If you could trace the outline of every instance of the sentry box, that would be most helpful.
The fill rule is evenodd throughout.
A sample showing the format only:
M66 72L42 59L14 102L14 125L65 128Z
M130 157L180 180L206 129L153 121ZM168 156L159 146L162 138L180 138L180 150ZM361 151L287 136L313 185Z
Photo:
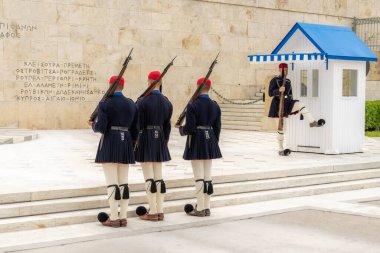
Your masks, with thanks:
M297 151L330 154L336 154L362 152L365 130L365 100L366 66L367 61L377 61L377 57L367 46L351 29L346 27L301 23L296 23L271 54L248 55L249 61L253 64L257 64L286 62L289 64L288 77L292 82L293 98L302 101L316 119L323 118L327 123L321 128L310 128L307 120L301 120L299 115L289 117L285 137L290 150Z

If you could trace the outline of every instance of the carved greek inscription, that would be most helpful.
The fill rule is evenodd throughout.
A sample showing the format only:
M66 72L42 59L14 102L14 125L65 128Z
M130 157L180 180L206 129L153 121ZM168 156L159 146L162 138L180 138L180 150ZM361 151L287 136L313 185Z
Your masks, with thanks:
M15 77L16 81L22 83L16 93L16 99L20 102L55 102L59 101L64 102L72 102L97 101L99 97L105 93L105 91L94 87L92 84L96 82L96 73L91 69L89 64L83 63L62 62L64 63L54 62L24 61L19 68L15 69Z
M32 25L20 24L16 22L0 22L0 39L17 39L22 37L25 33L32 32L38 29L37 25Z

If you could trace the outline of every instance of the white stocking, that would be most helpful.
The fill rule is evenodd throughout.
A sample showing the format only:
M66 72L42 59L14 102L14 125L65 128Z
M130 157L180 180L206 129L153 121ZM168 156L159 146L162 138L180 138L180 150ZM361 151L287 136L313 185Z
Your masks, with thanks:
M211 171L212 165L212 160L205 160L203 161L204 165L204 176L205 181L212 181ZM204 195L204 201L205 209L210 209L210 201L211 195L208 195L206 192Z
M115 200L115 195L118 188L118 183L119 185L118 178L118 173L117 164L109 163L105 164L103 164L103 168L105 176L107 187L108 199L111 211L110 220L116 220L119 218L118 215L118 200ZM114 185L113 187L109 187L107 186L112 186L110 185Z
M283 128L280 132L280 130L277 130L277 136L279 151L283 151L284 149L284 135L286 128L286 123L287 119L285 118L283 118ZM277 127L279 122L279 118L275 118L276 126Z
M157 212L160 213L164 213L163 208L164 198L165 194L163 193L161 193L161 187L163 186L162 181L158 181L157 183L157 180L163 180L162 171L162 163L153 163L154 180L155 180L157 188L157 199L156 197L157 205Z
M191 162L193 170L194 175L196 192L197 202L197 211L201 211L205 209L204 206L204 170L203 161L201 160L192 160Z
M303 103L299 102L295 102L295 103L292 109L292 112L299 111L308 122L311 123L315 121L314 117L312 115L309 111L308 108L305 107Z
M157 214L157 194L156 192L152 193L151 191L152 189L152 185L155 189L156 184L154 180L154 178L153 163L141 163L145 181L145 188L146 190L149 207L149 214Z
M123 199L123 194L125 191L129 191L128 186L128 177L129 165L127 164L118 164L118 173L119 185L121 193L120 208L120 219L126 219L127 217L127 213L128 209L129 199Z

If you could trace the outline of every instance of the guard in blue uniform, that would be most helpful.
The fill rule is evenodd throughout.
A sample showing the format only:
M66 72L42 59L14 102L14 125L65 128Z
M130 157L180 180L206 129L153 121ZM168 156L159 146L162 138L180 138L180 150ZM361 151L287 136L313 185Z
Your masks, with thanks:
M170 154L168 148L168 143L171 130L171 119L173 108L169 100L160 92L161 80L154 88L151 94L141 98L137 101L139 137L135 149L135 153L136 161L141 163L144 176L148 202L149 206L149 211L146 215L141 215L140 219L145 220L156 221L164 219L164 212L163 208L164 196L166 192L166 187L162 175L162 163L171 160ZM148 85L159 78L161 74L159 71L153 71L148 76Z
M101 223L106 226L118 227L127 225L127 212L129 200L128 175L129 164L134 164L135 160L133 150L133 144L137 138L137 109L135 103L127 97L123 96L122 91L124 87L124 80L122 77L113 96L109 98L104 102L99 103L98 110L98 116L96 122L89 122L94 131L102 134L95 160L96 163L101 163L103 167L107 185L107 191L111 214L108 220ZM108 82L112 84L118 77L113 75ZM120 204L120 211L118 210Z
M284 96L283 115L284 118L283 123L283 130L278 132L277 136L279 148L279 156L286 156L290 154L289 150L284 148L283 141L284 143L284 133L286 125L286 120L289 115L293 115L300 112L305 119L309 122L309 127L318 127L323 126L325 122L324 120L320 120L317 122L307 108L299 101L293 99L291 81L287 78L285 82L285 87L281 87L283 83L282 71L283 69L286 76L288 72L288 65L285 63L281 63L279 66L280 75L275 77L270 81L269 90L269 96L273 98L270 108L268 116L276 119L276 126L278 126L279 116L280 94L282 92L284 92Z
M186 118L186 124L178 128L182 136L187 135L186 145L183 157L186 160L191 160L194 175L197 200L197 204L193 211L187 213L190 215L201 217L210 216L210 198L213 191L213 187L211 175L212 160L215 159L223 157L222 156L218 143L221 130L221 112L220 108L216 102L210 99L208 93L211 86L211 80L208 79L198 98L187 105ZM197 85L200 85L205 79L201 78L197 81Z

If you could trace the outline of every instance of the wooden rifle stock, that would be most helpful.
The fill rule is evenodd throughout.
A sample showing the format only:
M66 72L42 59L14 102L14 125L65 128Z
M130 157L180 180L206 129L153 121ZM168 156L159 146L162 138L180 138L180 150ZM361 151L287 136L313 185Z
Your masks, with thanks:
M278 131L283 131L283 121L284 103L284 96L285 90L284 92L280 92L280 100L278 116L279 115ZM286 77L285 72L283 67L282 72L283 82L281 87L285 87L286 83Z
M177 56L175 56L172 60L165 68L162 73L157 80L153 81L148 87L138 98L144 97L150 94L153 90L156 84L160 82L165 75L169 69L173 64ZM161 86L160 88L160 92L162 90Z
M210 76L216 63L217 63L217 59L220 53L221 52L219 52L209 68L209 70L202 83L197 88L179 117L175 124L176 126L180 126L183 122L186 116L187 106L190 102L194 101L199 95L202 89L206 83Z
M132 59L131 54L133 50L133 47L125 60L123 64L123 66L117 78L108 89L100 101L100 102L104 102L105 101L114 94L115 91L119 82L125 71L130 60ZM94 121L96 118L98 114L98 106L97 106L91 115L89 121Z

